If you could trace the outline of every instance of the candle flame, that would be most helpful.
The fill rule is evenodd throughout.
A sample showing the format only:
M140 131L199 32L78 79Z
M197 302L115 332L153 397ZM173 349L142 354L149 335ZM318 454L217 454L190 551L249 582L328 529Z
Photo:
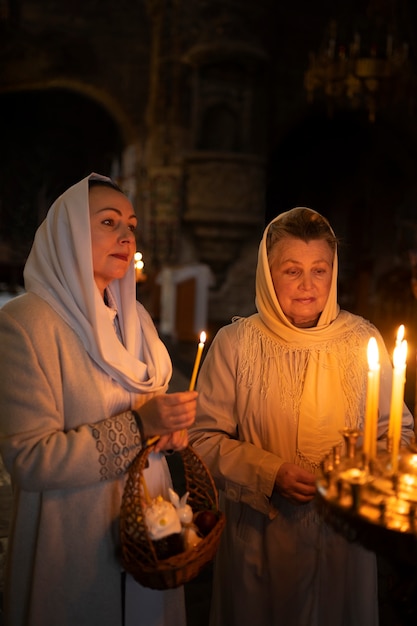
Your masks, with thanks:
M141 270L144 268L143 256L141 252L136 252L134 255L134 265L136 269Z
M395 347L393 356L394 368L401 368L405 366L407 357L407 341L403 340Z
M399 345L402 341L404 338L405 329L403 324L399 326L397 333L396 344Z
M379 364L379 354L377 342L374 336L369 339L367 351L368 365L370 370L374 370L378 368Z
M206 334L203 330L200 335L200 343L203 343L204 344L206 340Z

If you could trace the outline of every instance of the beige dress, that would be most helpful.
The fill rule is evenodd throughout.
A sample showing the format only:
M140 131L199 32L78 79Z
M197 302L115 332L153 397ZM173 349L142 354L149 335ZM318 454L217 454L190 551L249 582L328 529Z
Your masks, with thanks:
M127 469L140 448L140 437L130 409L130 395L98 367L89 356L77 335L49 305L35 294L26 294L6 304L0 312L1 375L0 380L0 450L13 483L13 521L10 529L4 597L7 626L122 626L122 596L119 530L119 512ZM162 592L145 589L129 581L126 614L127 626L185 626L183 589ZM156 460L147 482L155 491L168 480L165 465Z
M7 626L121 626L125 607L124 626L183 626L185 622L183 589L152 593L128 579L124 601L120 555L119 514L126 473L142 444L132 412L156 394L165 393L172 373L171 360L148 313L136 300L135 271L133 258L124 276L107 284L105 299L95 283L89 209L89 181L93 179L110 184L110 179L94 173L69 188L54 202L36 233L24 270L25 294L4 306L0 313L0 452L11 476L13 489L13 510L8 549L4 601ZM158 494L170 478L164 458L158 456L147 471L147 481Z
M322 522L313 503L295 506L273 492L276 473L283 462L303 463L298 453L299 414L304 373L290 364L303 361L303 351L263 331L249 319L239 320L221 329L215 337L201 369L198 382L199 394L197 420L191 432L192 444L208 465L221 491L221 504L226 514L227 523L215 564L211 618L211 626L372 626L378 625L376 564L374 554L346 541ZM331 350L344 374L342 386L349 386L349 381L365 381L356 395L356 406L357 426L361 427L366 391L366 344L371 335L377 336L381 357L381 417L378 427L379 437L386 433L391 384L391 364L378 331L363 319L341 312L346 322L346 331L341 323L340 338L333 343L315 344L308 358L314 358L322 349ZM404 408L404 435L411 435L413 421L409 411ZM339 400L332 389L322 388L320 393L329 395L334 403Z

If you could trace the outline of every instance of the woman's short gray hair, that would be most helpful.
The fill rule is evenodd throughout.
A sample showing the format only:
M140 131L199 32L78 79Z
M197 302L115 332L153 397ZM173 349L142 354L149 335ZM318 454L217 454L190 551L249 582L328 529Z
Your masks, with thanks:
M312 240L323 240L327 242L332 250L335 251L338 243L338 241L327 219L318 213L308 208L301 207L290 210L281 218L275 221L271 224L267 233L266 242L267 253L268 257L276 244L284 238L293 238L300 239L307 243Z

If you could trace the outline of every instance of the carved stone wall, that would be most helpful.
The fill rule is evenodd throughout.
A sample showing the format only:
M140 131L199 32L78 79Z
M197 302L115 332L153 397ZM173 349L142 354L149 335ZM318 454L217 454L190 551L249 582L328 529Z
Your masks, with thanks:
M416 190L415 186L417 118L414 109L409 117L403 109L383 112L371 130L362 123L361 112L343 111L329 120L318 103L308 106L303 81L309 52L316 51L331 17L347 15L353 9L342 0L279 2L273 0L125 0L0 0L0 104L2 108L0 166L0 282L19 270L30 243L28 230L43 217L55 194L97 167L117 177L137 207L139 218L138 244L143 252L147 272L157 272L161 266L206 261L212 265L217 280L210 293L211 314L227 318L253 307L253 265L262 228L270 216L302 203L327 213L344 244L340 274L344 303L354 303L362 267L371 274L355 312L368 311L379 278L399 260L401 266L408 269L407 249L416 244L402 235L413 231L402 225L415 222ZM408 2L405 39L417 41L417 4ZM415 46L410 45L410 60L416 64Z
M190 226L196 244L199 261L208 264L212 269L217 280L216 287L220 288L226 277L228 271L238 258L243 245L254 237L258 238L260 227L264 220L265 202L265 182L264 163L260 158L228 153L200 153L188 154L185 161L186 203L184 222Z
M147 190L148 208L146 213L151 237L148 241L151 258L157 267L182 261L185 249L190 260L207 264L216 278L209 296L213 299L227 280L230 295L233 291L233 267L238 260L243 246L258 236L265 213L265 145L261 143L266 134L266 118L258 118L259 104L265 97L265 86L261 79L266 55L261 45L254 42L257 34L248 30L251 12L237 11L234 3L212 3L218 8L209 15L203 10L189 12L190 6L152 0L148 4L152 27L151 82L147 115L148 124L143 188ZM224 300L218 298L214 309L219 319L227 314ZM193 35L183 27L187 21L193 25Z

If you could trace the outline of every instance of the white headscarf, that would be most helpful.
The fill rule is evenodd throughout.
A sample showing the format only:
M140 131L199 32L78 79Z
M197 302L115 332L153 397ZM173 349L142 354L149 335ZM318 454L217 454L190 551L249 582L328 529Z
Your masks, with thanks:
M293 212L305 209L315 215L319 213L305 207L296 207L296 208L281 214L271 221L266 228L259 248L256 278L256 306L262 320L271 331L291 342L303 342L306 337L310 343L313 335L319 339L327 334L326 329L337 317L340 309L337 300L338 257L336 248L334 255L332 270L332 280L328 299L316 326L312 328L299 328L293 325L284 314L277 298L273 284L268 260L266 240L271 224L289 216ZM329 228L334 236L334 233L329 225Z
M349 350L348 338L349 332L357 326L360 318L340 310L337 300L337 274L338 270L337 249L334 254L332 278L328 299L316 326L311 328L298 328L289 321L283 312L275 292L268 261L266 239L271 224L304 207L297 208L279 215L266 227L259 249L256 277L256 304L258 313L250 318L255 324L271 335L278 337L287 344L297 364L293 371L303 372L302 362L306 361L301 401L299 408L297 452L300 459L305 461L307 466L316 467L324 455L330 451L331 447L342 441L340 430L346 425L349 402L348 394L355 394L359 391L353 388L349 391L342 385L343 365L340 361L341 344L346 343L345 352ZM338 345L338 351L332 349L336 341ZM286 367L282 362L279 367Z
M36 233L33 245L24 269L25 290L34 292L49 303L54 309L79 336L91 358L107 373L131 393L157 392L166 390L172 371L170 358L149 316L136 300L134 260L123 278L111 282L107 287L117 308L117 313L123 340L123 345L115 333L112 320L94 279L92 256L88 180L95 179L111 182L109 178L93 173L65 191L54 203Z

